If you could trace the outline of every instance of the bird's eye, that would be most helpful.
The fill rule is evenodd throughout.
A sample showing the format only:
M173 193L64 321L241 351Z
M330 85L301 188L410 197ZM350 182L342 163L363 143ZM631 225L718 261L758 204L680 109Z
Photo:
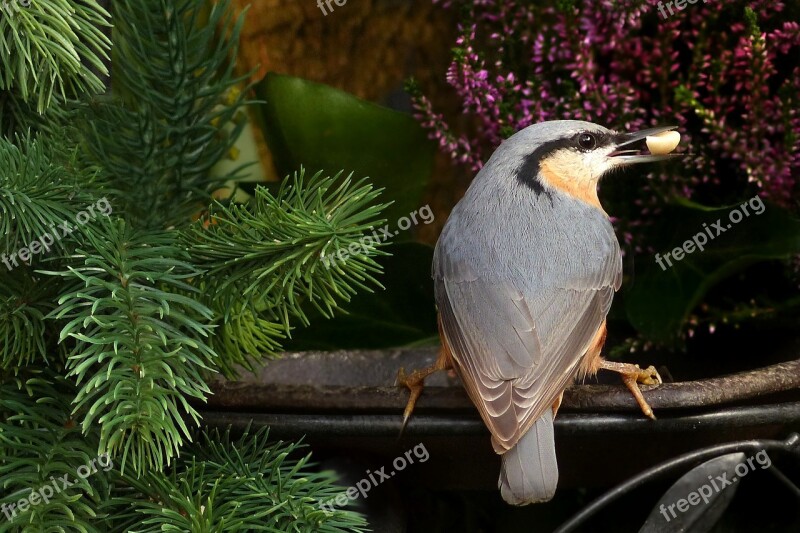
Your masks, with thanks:
M592 134L586 133L581 133L578 137L578 143L581 148L585 150L590 150L594 149L597 145L596 138Z
M591 133L582 133L578 135L578 146L585 150L593 150L597 145L597 141Z

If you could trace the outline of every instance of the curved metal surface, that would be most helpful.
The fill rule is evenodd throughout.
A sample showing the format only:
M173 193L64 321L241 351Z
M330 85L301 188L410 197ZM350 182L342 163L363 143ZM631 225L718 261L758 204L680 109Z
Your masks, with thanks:
M659 464L642 472L607 492L593 502L572 518L557 529L554 533L570 533L575 531L603 508L631 491L650 481L711 458L734 452L750 452L755 453L762 450L790 454L800 460L800 435L794 433L784 441L770 440L754 440L742 441L712 446L684 454Z
M436 349L432 349L287 353L280 359L269 363L256 374L243 373L239 381L225 381L220 378L212 383L213 396L208 400L211 407L227 409L265 411L286 410L318 412L322 410L375 411L402 411L407 400L408 392L393 385L399 367L420 368L431 365L436 357ZM704 408L755 400L793 391L795 399L800 399L800 359L735 374L690 382L666 383L657 387L642 387L645 397L658 414L659 410ZM640 409L625 387L617 385L575 385L566 390L561 407L562 411L588 412L607 411L635 412ZM474 408L456 377L438 373L426 380L426 388L418 403L418 412L434 409L460 409L471 412Z
M762 426L794 427L800 430L800 402L756 406L720 408L713 411L680 416L662 417L655 421L646 418L639 414L605 414L560 413L554 423L559 435L570 436L584 436L595 433L609 433L630 432L652 434L680 432L729 432L736 427L743 429ZM227 412L200 410L205 424L220 427L230 426L242 429L252 422L258 426L269 426L280 438L302 436L328 438L340 435L399 438L402 422L402 414L314 414L242 412ZM446 436L459 435L489 435L476 411L467 415L414 415L403 433L404 437Z

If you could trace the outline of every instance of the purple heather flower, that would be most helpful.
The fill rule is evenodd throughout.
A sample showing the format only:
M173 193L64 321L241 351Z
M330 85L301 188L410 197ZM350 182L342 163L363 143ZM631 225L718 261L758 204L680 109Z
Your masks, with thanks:
M784 206L796 208L800 167L800 116L797 96L800 92L800 23L778 20L785 4L766 0L696 3L662 20L655 1L627 0L577 0L572 7L544 7L517 0L432 0L444 7L466 4L469 13L460 28L456 54L446 76L462 103L462 111L476 120L475 136L455 135L423 96L416 99L417 116L450 157L476 171L504 138L529 124L546 120L571 118L587 120L622 129L635 129L659 123L678 123L693 156L679 175L651 175L649 186L635 197L640 211L638 219L621 221L625 235L635 242L636 229L652 220L671 195L714 201L724 193L738 190L742 197L753 186L765 197Z

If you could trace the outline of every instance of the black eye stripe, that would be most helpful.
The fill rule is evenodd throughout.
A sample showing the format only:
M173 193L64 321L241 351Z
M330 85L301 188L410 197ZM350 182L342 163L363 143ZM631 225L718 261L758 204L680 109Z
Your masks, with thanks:
M580 132L574 136L574 144L581 150L592 150L608 146L614 144L614 139L612 135L603 132L585 131L584 132ZM580 142L582 136L589 135L594 139L595 143L591 148L583 147Z
M539 161L556 151L563 149L581 149L578 140L580 136L585 133L591 134L595 139L597 143L595 149L612 145L616 142L613 135L608 133L593 131L582 131L568 137L564 137L556 139L543 143L539 147L526 157L526 161Z
M553 153L562 149L570 149L585 152L578 143L579 136L584 133L590 133L595 139L597 144L594 149L614 145L616 142L614 134L587 130L566 137L555 139L544 143L524 158L523 163L517 171L517 177L521 182L530 187L538 194L546 192L540 183L534 178L538 175L539 169L539 162Z

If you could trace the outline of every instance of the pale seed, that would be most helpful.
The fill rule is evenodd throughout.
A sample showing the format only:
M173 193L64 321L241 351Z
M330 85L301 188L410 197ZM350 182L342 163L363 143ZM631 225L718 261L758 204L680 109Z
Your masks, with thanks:
M652 136L646 136L646 144L651 154L656 155L665 155L671 153L676 148L680 141L680 134L676 131L668 131Z

